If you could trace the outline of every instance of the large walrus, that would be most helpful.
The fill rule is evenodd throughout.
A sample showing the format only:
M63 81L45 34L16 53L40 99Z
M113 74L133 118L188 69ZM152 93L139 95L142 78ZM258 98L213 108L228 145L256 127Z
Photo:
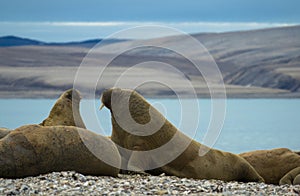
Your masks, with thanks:
M240 156L247 160L256 170L264 179L266 183L273 184L279 184L280 179L286 174L296 167L300 167L300 155L286 148L277 148L279 149L265 150L260 150L248 152L240 154Z
M5 178L17 178L29 176L33 176L50 172L59 171L75 171L89 175L104 175L117 176L119 169L111 166L100 160L98 157L102 157L115 165L121 165L121 159L117 148L113 142L106 137L102 136L81 128L69 126L56 126L46 127L38 125L27 125L12 131L5 137L0 140L0 177ZM89 151L92 147L94 154Z
M115 88L103 92L102 97L102 102L111 112L113 129L111 139L118 145L121 156L129 163L122 163L123 166L127 165L127 170L142 171L150 170L156 173L163 172L169 175L174 175L179 177L183 177L201 179L218 179L226 181L259 182L263 182L263 179L247 161L240 157L231 153L219 151L211 148L204 156L199 156L199 150L202 145L182 133L166 119L139 94L134 91ZM156 132L149 134L149 128L146 124L152 121L154 127L163 122L158 128ZM130 116L138 125L134 125L130 119L128 120ZM126 126L126 131L118 123L123 121L122 126ZM145 125L144 129L137 126L139 125ZM129 110L129 114L125 111Z
M86 128L86 127L80 115L80 109L79 111L81 97L80 94L77 90L73 89L69 89L62 94L56 102L51 110L49 116L39 125L48 126L54 126L58 125L73 126L84 128Z
M289 172L284 176L280 179L279 185L289 184L292 185L300 185L300 167L296 167L298 168L295 168Z
M0 128L0 139L4 137L9 134L11 130L10 130L6 128Z

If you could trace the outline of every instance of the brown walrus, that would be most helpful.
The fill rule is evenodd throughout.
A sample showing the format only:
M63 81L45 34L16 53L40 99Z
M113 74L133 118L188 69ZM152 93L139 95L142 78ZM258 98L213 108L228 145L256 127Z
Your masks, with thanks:
M81 117L80 112L79 110L81 97L79 92L77 90L73 89L69 89L62 94L56 102L51 110L49 116L39 125L46 126L54 126L59 125L70 126L74 126L83 128L87 128L86 127Z
M286 174L296 167L300 167L300 156L296 153L286 148L277 148L279 149L265 150L260 150L248 152L240 154L240 156L247 160L256 170L264 179L266 183L273 184L279 184L280 179Z
M296 167L298 168L295 168L289 172L284 176L280 179L279 185L289 184L292 185L300 185L300 167Z
M201 179L218 179L226 181L240 181L247 182L251 181L258 182L263 182L263 179L247 161L240 157L231 153L221 151L212 149L203 156L199 156L199 150L202 145L182 133L166 119L139 94L135 91L116 88L103 92L102 97L102 102L111 112L113 129L111 139L118 145L121 155L128 163L122 163L122 167L127 165L127 170L142 171L148 171L158 173L163 172L169 175L174 175L179 177L183 177ZM157 131L150 130L151 127L159 124ZM124 127L126 125L126 130L119 124L123 122ZM132 120L127 118L132 116ZM131 124L133 120L136 124ZM129 110L129 114L125 111ZM147 127L150 123L151 126Z
M4 137L8 134L9 134L11 130L10 130L6 128L0 128L0 139Z
M5 178L17 178L29 176L33 176L50 172L59 171L75 171L89 175L105 175L116 176L119 172L119 168L112 167L99 159L95 156L103 157L116 165L121 165L121 159L117 148L113 142L106 137L102 136L81 128L70 126L54 126L46 127L38 125L27 125L14 130L4 138L0 139L0 177ZM95 155L90 152L89 148L93 148Z

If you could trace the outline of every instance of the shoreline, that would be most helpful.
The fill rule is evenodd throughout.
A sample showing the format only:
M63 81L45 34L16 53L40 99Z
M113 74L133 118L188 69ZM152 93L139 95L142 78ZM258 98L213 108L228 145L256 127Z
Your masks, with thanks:
M214 94L214 98L217 99L273 99L299 99L300 97L300 92L298 93L226 93L225 97L222 95ZM63 91L64 90L58 90L56 91L15 91L17 92L9 91L0 91L0 99L57 99ZM150 99L177 99L179 98L175 95L161 94L148 94L145 92L141 92L144 96L145 98ZM209 94L204 94L198 93L197 96L198 99L211 99L211 95ZM181 94L181 98L186 99L193 99L194 97L195 96L188 95L182 96ZM87 96L84 94L82 94L83 99L94 99L93 97ZM99 95L95 96L96 99L100 98L101 94L100 92Z

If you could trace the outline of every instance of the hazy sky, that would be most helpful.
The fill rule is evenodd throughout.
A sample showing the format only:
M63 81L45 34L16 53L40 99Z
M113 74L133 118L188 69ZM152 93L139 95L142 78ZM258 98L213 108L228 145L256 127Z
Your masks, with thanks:
M152 24L165 25L177 28L188 33L197 32L217 32L261 28L286 25L300 24L300 0L186 0L182 1L170 0L61 0L0 0L0 36L5 35L14 35L50 41L60 41L79 40L106 36L121 29L145 24Z

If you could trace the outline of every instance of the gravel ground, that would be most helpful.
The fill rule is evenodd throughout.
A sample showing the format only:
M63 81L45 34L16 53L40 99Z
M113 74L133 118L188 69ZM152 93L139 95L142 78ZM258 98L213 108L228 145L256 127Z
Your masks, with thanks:
M102 176L98 177L92 176L87 176L74 172L56 172L48 174L20 179L4 179L0 178L0 195L85 195L101 195L99 194L113 195L179 195L197 194L204 195L300 195L300 186L293 186L285 185L283 186L267 185L263 183L246 183L230 182L226 183L222 181L214 180L196 180L163 175L157 176L135 175L119 175L118 178Z

